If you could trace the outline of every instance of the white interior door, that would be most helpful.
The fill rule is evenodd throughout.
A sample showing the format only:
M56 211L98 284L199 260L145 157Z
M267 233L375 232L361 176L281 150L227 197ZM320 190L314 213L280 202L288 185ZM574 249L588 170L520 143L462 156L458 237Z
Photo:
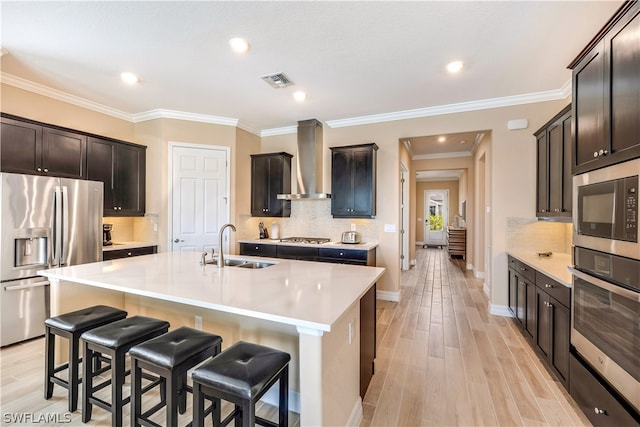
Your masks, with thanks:
M425 245L443 246L446 245L446 228L448 220L449 200L448 190L425 190Z
M401 269L405 271L409 269L409 223L408 188L409 184L408 177L408 171L405 165L401 163L400 189L401 191L401 210L400 214L401 222Z
M171 200L172 224L170 238L172 251L209 251L213 246L217 253L220 249L218 245L220 227L229 221L229 190L228 185L229 177L228 164L229 150L221 147L203 148L186 145L171 145L171 167Z

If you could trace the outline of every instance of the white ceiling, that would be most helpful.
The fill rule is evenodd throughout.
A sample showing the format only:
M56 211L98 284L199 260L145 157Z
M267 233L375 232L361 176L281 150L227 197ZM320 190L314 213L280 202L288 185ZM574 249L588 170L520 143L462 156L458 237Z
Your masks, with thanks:
M481 105L520 103L567 96L571 74L565 67L577 55L620 5L622 1L505 1L493 2L427 1L333 2L315 1L263 2L135 2L53 2L1 1L1 47L9 52L1 57L2 80L10 84L71 95L71 101L88 100L109 112L137 122L158 112L177 115L184 112L201 119L236 124L257 133L296 125L296 121L315 117L333 126L431 114L435 111L477 108ZM276 72L285 72L296 84L286 89L272 89L259 76ZM228 39L237 36L248 38L252 48L242 57L229 50ZM136 88L123 85L118 78L122 70L138 73L142 81ZM443 71L446 64L457 58L466 64L462 74L452 76ZM295 90L307 91L307 101L300 105L291 98Z

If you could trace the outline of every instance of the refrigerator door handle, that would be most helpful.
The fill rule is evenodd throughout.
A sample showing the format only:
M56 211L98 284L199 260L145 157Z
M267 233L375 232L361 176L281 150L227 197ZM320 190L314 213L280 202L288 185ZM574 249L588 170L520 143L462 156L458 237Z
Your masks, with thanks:
M61 247L62 247L60 263L61 266L66 265L66 260L68 255L69 247L69 216L68 195L68 191L67 186L62 186L62 191L61 189L62 196L61 215L62 219L61 238Z
M24 284L16 285L5 286L4 290L7 291L14 291L27 289L39 287L44 286L49 286L50 284L51 283L47 280L43 280L45 281L40 281L33 283L28 283Z
M62 215L61 209L62 199L62 195L60 186L56 186L54 191L53 222L54 222L53 227L52 233L53 237L53 266L59 266L61 259L62 242L61 241L62 235L61 231L62 225Z

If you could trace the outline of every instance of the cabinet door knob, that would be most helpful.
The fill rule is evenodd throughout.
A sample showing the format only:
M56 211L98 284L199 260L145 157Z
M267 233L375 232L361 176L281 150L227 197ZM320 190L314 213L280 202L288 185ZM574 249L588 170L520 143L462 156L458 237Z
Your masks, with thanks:
M48 173L48 169L46 167L44 170L45 173Z
M598 415L607 415L607 414L606 410L595 407L594 410L595 414Z
M597 158L598 157L598 153L596 150L593 155L594 158Z
M114 206L113 208L116 212L118 210L117 206Z
M259 250L259 247L257 246L254 248L257 250Z
M37 169L38 172L41 172L42 170L39 166Z
M545 288L553 288L553 285L547 284L545 284Z
M522 271L526 271L526 268L522 267L519 269Z
M132 254L133 253L129 252L128 251L127 256L132 256Z

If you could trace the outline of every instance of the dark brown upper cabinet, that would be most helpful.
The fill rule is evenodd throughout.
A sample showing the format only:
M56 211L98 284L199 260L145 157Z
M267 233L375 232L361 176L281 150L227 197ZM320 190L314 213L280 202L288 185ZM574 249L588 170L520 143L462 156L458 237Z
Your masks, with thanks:
M635 158L640 157L640 2L625 2L605 26L569 66L573 71L573 90L572 99L574 123L572 171L574 175Z
M146 147L107 139L106 138L88 137L87 167L87 178L93 180L104 182L104 216L141 216L145 214L146 160Z
M278 153L271 153L251 155L251 215L259 217L289 217L291 213L291 201L278 199L277 194L287 194L291 193L291 163L292 155L284 152Z
M81 179L86 178L86 160L87 136L70 131L46 126L36 122L20 120L4 116L1 118L0 157L0 170L9 172Z
M331 175L331 214L337 218L373 218L376 214L376 198L377 152L378 148L376 144L368 144L330 148L332 152Z
M572 172L571 168L572 156L571 152L572 142L571 124L572 126L571 105L568 105L559 113L534 134L537 142L537 178L536 217L565 217L570 221L572 214Z

